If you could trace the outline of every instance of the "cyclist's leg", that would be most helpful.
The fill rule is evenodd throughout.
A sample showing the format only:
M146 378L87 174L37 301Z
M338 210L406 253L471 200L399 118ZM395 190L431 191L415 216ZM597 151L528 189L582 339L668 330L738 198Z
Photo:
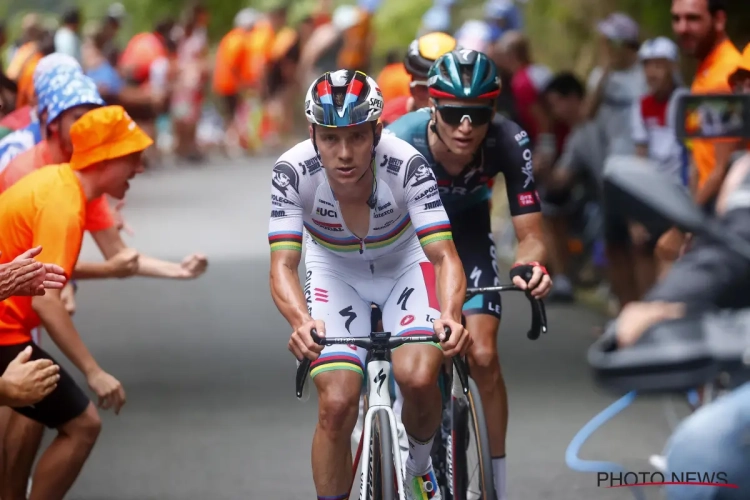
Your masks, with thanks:
M350 437L356 422L366 351L353 346L336 345L326 347L319 358L311 364L311 375L318 391L318 420L312 444L312 465L313 477L318 497L347 498L352 478L352 462ZM325 321L326 336L367 336L370 331L370 303L361 299L354 288L336 275L318 267L307 267L308 306L312 317Z
M410 475L420 477L432 472L430 454L433 439L441 421L441 396L437 383L438 375L443 362L442 350L436 345L406 345L395 349L392 356L393 364L393 373L403 395L402 419L410 444L410 452L405 466ZM415 265L397 280L383 308L383 322L385 329L398 336L409 335L430 335L434 332L432 323L440 314L435 284L435 270L430 262L423 262Z
M723 482L738 485L737 489L717 487L706 487L675 485L665 486L666 498L670 500L735 500L746 499L750 490L750 476L747 472L750 468L750 443L746 437L750 427L750 382L721 397L714 402L702 407L680 424L669 441L666 452L667 458L667 470L664 481Z
M501 313L501 300L499 292L475 296L464 304L464 314L466 318L466 326L474 341L468 356L472 376L479 390L487 423L494 474L495 488L499 499L505 498L505 447L508 419L508 403L506 387L500 364L497 344ZM489 210L481 205L461 217L461 224L453 224L453 238L466 274L467 286L471 288L494 286L499 285L495 246L491 232Z
M43 400L33 406L16 409L15 411L47 427L57 429L58 434L42 455L35 470L32 492L29 498L33 500L44 499L54 500L63 498L76 479L97 439L101 426L98 413L87 397L62 367L57 388ZM5 448L9 455L4 465L4 482L0 496L10 499L25 498L28 475L31 463L12 455L13 449L9 439ZM22 344L18 346L1 346L0 351L0 368L4 369L13 357L28 344ZM33 348L32 359L53 359L47 353L32 343Z

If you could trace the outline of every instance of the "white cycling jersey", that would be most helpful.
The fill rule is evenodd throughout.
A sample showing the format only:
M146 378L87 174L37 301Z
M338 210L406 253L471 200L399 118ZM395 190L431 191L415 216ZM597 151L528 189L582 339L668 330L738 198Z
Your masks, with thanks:
M269 233L270 250L301 250L304 228L308 236L307 252L332 258L332 264L356 266L364 262L372 269L380 259L390 260L398 253L408 264L424 256L421 247L434 241L451 238L450 223L442 204L434 175L423 156L413 147L403 140L384 134L376 148L375 185L370 204L372 208L369 233L362 240L349 230L340 214L340 209L310 139L299 143L280 157L273 169L272 190L272 206Z
M311 317L325 321L327 336L367 336L371 331L370 304L376 304L382 309L384 329L395 335L429 335L433 333L432 321L440 315L434 270L421 247L436 241L452 239L449 220L440 200L436 180L424 157L412 146L395 136L383 135L376 149L374 192L369 203L371 207L370 226L367 236L361 239L347 229L338 204L310 139L300 143L281 156L274 167L272 179L272 204L269 234L270 251L287 250L301 251L303 234L307 233L305 262L306 268L305 296ZM325 346L319 358L311 364L311 377L330 370L350 370L363 374L366 351L354 346Z

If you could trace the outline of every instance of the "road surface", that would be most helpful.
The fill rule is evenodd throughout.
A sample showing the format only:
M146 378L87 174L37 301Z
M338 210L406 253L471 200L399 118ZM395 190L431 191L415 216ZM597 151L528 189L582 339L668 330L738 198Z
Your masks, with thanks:
M119 417L103 411L104 429L96 447L69 498L83 500L308 500L314 497L310 468L310 446L316 415L315 397L303 404L294 397L294 361L286 349L289 328L272 303L268 289L268 248L266 244L270 161L249 160L202 167L170 168L148 173L133 181L124 215L136 232L127 242L146 254L177 261L194 250L206 253L211 261L208 273L198 281L176 282L139 278L81 284L75 321L101 366L120 379L127 391L128 403ZM596 475L573 472L565 468L564 452L573 435L593 416L614 399L592 387L584 356L592 337L591 330L602 319L583 307L548 306L550 333L536 343L524 338L529 323L528 308L522 297L506 297L500 347L511 407L508 459L510 499L613 500L632 498L626 490L596 488ZM639 402L599 433L584 449L584 458L618 460L633 470L648 470L647 456L658 451L670 433L661 400ZM100 258L90 239L84 245L83 258ZM61 358L47 337L43 344Z

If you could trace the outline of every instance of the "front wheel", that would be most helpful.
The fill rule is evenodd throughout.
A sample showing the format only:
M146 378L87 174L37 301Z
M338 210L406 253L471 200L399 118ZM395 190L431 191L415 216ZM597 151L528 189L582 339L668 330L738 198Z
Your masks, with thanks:
M496 500L488 434L482 404L477 386L473 379L468 378L469 388L467 397L454 399L451 394L451 376L444 370L439 377L439 384L443 398L443 417L439 437L434 442L431 455L436 476L444 500Z
M393 454L394 450L388 416L385 412L378 412L373 419L373 426L370 445L370 462L368 466L368 486L365 490L365 500L397 500L394 461Z
M452 468L454 500L493 500L497 498L495 492L489 438L483 407L477 386L473 379L468 378L469 391L466 399L452 399L452 448L450 470Z

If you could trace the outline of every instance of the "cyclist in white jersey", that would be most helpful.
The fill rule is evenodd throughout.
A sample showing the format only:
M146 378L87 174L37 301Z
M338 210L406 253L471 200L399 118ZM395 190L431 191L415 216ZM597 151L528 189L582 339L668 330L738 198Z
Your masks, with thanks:
M323 74L308 90L305 107L311 137L280 156L273 170L269 241L271 249L271 296L293 330L288 346L297 359L312 359L311 373L318 392L319 414L312 449L313 478L319 499L347 499L352 480L350 436L356 422L366 351L356 347L332 346L323 348L312 341L310 329L336 336L368 336L372 302L382 308L384 328L397 336L438 333L442 337L447 326L452 330L449 340L438 345L408 344L393 351L393 374L403 394L402 420L412 448L405 466L407 499L440 499L430 458L433 437L441 422L441 397L436 381L444 358L467 352L472 340L460 323L466 285L464 272L452 240L449 220L442 206L435 179L423 156L403 140L382 134L382 125L378 122L383 106L383 97L375 81L363 73L341 70ZM303 290L298 277L304 227L306 234L306 282ZM373 159L386 155L392 160L382 169Z

